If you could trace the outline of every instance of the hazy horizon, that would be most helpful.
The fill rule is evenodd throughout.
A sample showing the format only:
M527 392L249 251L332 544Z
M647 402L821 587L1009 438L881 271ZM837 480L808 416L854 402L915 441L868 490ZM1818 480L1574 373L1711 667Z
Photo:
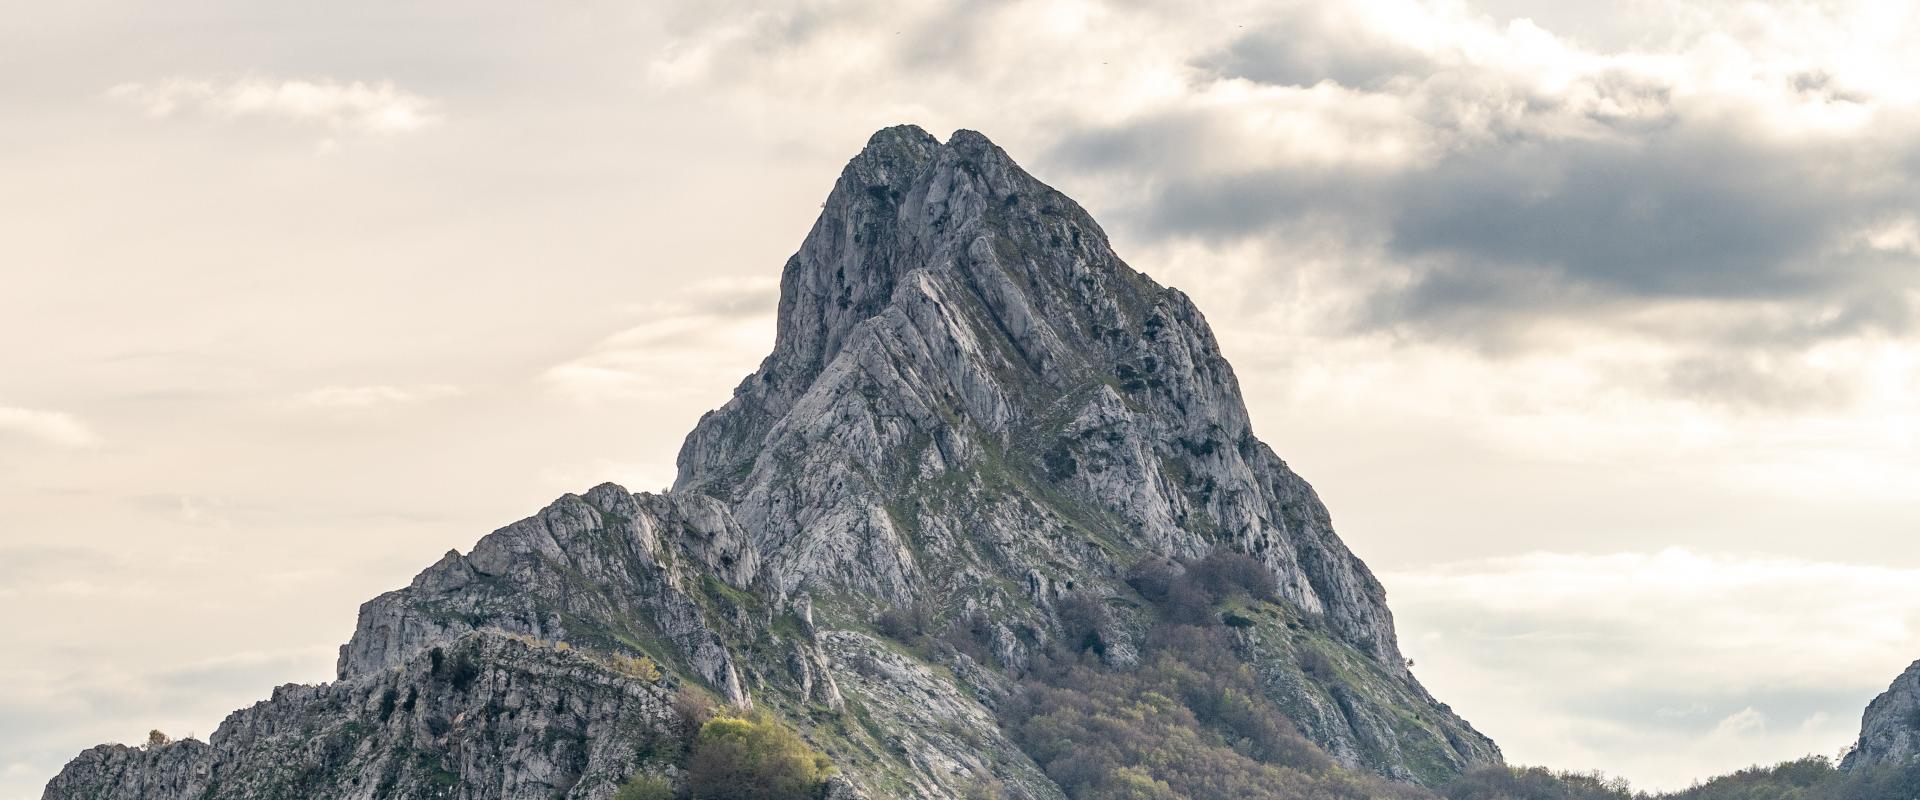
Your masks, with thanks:
M13 344L0 356L0 620L17 636L0 660L0 798L29 798L81 748L161 730L200 736L280 683L328 681L359 604L559 496L611 480L644 492L671 485L678 442L770 349L777 278L847 159L883 125L978 129L1093 213L1132 266L1194 297L1239 375L1258 433L1320 492L1342 537L1381 577L1420 681L1521 763L1606 772L1654 789L1849 744L1865 703L1920 654L1920 405L1920 88L1911 85L1920 15L1898 3L1628 3L1611 15L1534 2L1220 4L1208 12L1139 2L821 3L778 12L744 4L258 4L197 0L156 8L116 2L8 7L0 133L0 329Z

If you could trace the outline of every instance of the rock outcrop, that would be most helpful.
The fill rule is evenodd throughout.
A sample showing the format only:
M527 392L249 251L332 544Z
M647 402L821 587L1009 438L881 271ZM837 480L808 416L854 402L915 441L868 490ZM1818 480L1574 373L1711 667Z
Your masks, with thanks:
M419 650L385 670L321 686L282 685L270 699L230 715L206 744L192 739L140 749L104 745L82 754L48 785L45 797L109 800L197 800L204 798L296 798L358 800L395 797L524 800L603 800L634 772L654 767L643 754L680 746L683 723L671 708L671 680L627 675L577 650L556 650L532 640L490 633L475 633Z
M605 484L484 537L467 555L452 551L405 587L366 603L329 686L281 688L272 699L230 717L208 743L89 750L48 786L46 798L601 797L633 773L672 774L671 760L650 757L686 734L666 698L686 684L787 719L842 769L834 796L957 798L989 788L1007 798L1062 798L1062 793L999 727L996 709L1017 691L1016 678L1061 635L1063 606L1094 601L1111 609L1099 656L1120 669L1138 657L1143 615L1123 575L1140 560L1243 553L1273 574L1279 599L1235 626L1234 649L1306 735L1345 765L1429 785L1500 756L1493 744L1419 687L1402 660L1381 585L1340 540L1314 490L1253 434L1234 374L1195 305L1120 261L1097 224L1073 201L1029 175L982 135L962 130L945 143L912 126L881 130L843 172L813 229L783 271L776 344L764 363L686 438L673 490L652 496ZM877 613L905 607L970 625L982 648L973 654L906 649L873 631ZM665 674L621 672L642 657Z
M1891 684L1888 690L1871 702L1864 713L1860 738L1843 760L1842 768L1920 765L1920 662L1916 662Z

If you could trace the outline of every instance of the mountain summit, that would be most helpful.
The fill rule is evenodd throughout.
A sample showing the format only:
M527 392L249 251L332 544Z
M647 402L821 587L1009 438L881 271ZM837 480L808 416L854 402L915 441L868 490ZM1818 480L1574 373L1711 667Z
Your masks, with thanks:
M1224 547L1255 556L1274 570L1286 600L1327 618L1341 636L1393 672L1404 670L1382 589L1334 535L1326 511L1309 487L1253 435L1236 380L1200 313L1185 296L1133 271L1113 253L1101 228L1075 202L1031 177L981 134L962 130L944 145L916 127L880 131L844 171L811 233L784 270L776 348L725 407L704 417L682 447L676 488L726 500L767 561L767 578L779 595L816 587L852 590L884 603L959 592L1012 563L1032 585L1063 585L1112 565L1103 547L1195 558Z
M838 768L826 791L833 797L1091 797L1045 701L1082 684L1177 675L1186 694L1124 701L1179 703L1164 715L1246 769L1276 776L1292 728L1343 769L1428 785L1501 757L1495 745L1425 692L1406 669L1380 583L1340 541L1314 490L1253 434L1235 376L1192 301L1125 265L1083 208L1025 172L982 134L959 130L944 144L915 126L880 130L842 172L810 234L783 270L774 350L723 407L704 416L682 446L674 489L655 496L605 484L484 537L469 553L450 552L403 588L365 603L331 685L281 687L271 699L231 715L209 741L94 748L50 783L46 798L603 798L638 776L682 786L700 720L682 707L690 691L792 726ZM1184 672L1210 646L1220 651L1210 669Z

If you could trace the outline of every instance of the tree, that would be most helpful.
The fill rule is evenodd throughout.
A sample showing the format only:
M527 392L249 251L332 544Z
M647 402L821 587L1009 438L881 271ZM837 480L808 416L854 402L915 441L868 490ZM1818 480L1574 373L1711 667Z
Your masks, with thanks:
M675 694L672 704L675 711L685 723L688 731L697 731L717 715L717 704L707 693L691 685L682 685Z
M814 751L791 730L768 717L745 718L724 716L711 719L701 728L688 762L687 784L691 800L810 800L819 796L832 767L824 756Z
M616 791L612 800L671 800L674 796L671 784L665 777L643 774L634 777Z

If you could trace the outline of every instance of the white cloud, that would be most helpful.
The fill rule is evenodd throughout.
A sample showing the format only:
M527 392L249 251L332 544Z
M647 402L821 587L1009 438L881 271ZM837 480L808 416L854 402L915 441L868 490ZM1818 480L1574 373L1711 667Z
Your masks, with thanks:
M1766 714L1750 706L1742 710L1726 717L1717 723L1709 736L1717 738L1739 738L1764 734L1767 728Z
M1427 686L1500 743L1513 761L1626 775L1645 788L1674 788L1714 774L1812 753L1832 755L1853 739L1861 711L1920 651L1920 569L1673 550L1597 555L1546 553L1456 563L1384 574L1407 650Z
M1407 324L1418 338L1499 338L1503 346L1555 352L1527 326L1574 320L1588 337L1657 337L1635 369L1652 375L1699 363L1686 349L1709 338L1772 346L1765 334L1821 340L1908 323L1899 286L1912 288L1911 268L1887 266L1888 253L1909 257L1902 231L1880 217L1911 205L1908 134L1920 127L1918 98L1897 78L1920 66L1905 46L1920 20L1873 4L1636 4L1635 30L1599 46L1579 27L1555 29L1525 18L1525 3L1497 15L1467 3L1404 0L1367 4L1224 2L1198 11L1172 3L1048 2L884 4L846 0L779 9L706 2L675 16L684 26L650 64L655 85L733 103L739 113L810 139L808 127L842 132L874 118L983 129L1053 181L1065 179L1133 251L1160 238L1260 239L1263 268L1244 283L1292 281L1295 266L1332 247L1341 265L1336 288L1378 303L1352 303L1319 320L1324 327ZM1733 377L1789 400L1810 394L1790 370L1720 369L1688 373ZM1649 330L1620 309L1677 300L1692 331ZM1876 249L1874 256L1840 257L1822 248L1856 240ZM1699 391L1700 380L1659 391Z
M70 448L85 448L97 445L100 440L94 431L74 416L66 413L0 406L0 435L10 435L29 439L51 445Z
M438 399L458 396L464 393L458 387L436 384L413 386L375 385L341 386L330 386L304 393L295 398L295 405L307 408L352 411L414 405Z
M109 98L132 106L157 119L192 113L225 120L254 117L320 126L338 133L396 134L414 131L441 121L433 100L402 89L390 82L280 79L253 77L221 81L175 77L155 82L128 82L113 87L106 92Z
M562 396L580 402L622 401L683 395L689 391L703 391L720 379L741 377L740 364L751 364L771 348L776 285L769 279L731 281L708 281L689 286L676 296L635 306L633 312L642 318L632 326L603 338L585 353L549 368L541 375L543 383Z

